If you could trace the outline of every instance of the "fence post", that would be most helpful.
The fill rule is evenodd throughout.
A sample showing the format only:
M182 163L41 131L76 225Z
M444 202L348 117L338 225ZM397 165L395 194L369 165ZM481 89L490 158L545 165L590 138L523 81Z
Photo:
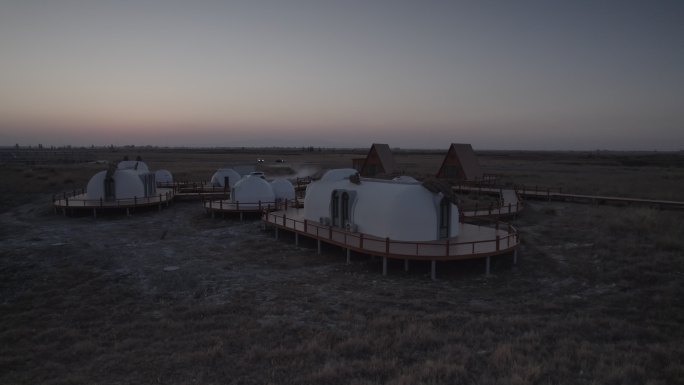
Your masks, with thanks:
M499 251L500 249L500 237L497 233L496 240L496 251Z
M389 255L390 247L390 238L388 237L386 237L385 244L385 256L387 256Z
M363 233L360 233L360 244L359 248L362 249L363 249L363 242L364 236L363 238Z

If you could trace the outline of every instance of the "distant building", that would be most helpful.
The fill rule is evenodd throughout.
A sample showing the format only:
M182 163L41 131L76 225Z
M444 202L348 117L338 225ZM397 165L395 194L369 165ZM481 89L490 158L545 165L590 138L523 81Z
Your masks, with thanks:
M353 167L358 171L361 176L368 177L373 177L382 174L391 175L397 171L397 167L391 150L388 144L383 144L373 143L366 158L361 158L353 159Z
M481 180L483 177L483 173L474 150L470 144L452 143L445 157L439 170L436 175L439 178L444 178L468 181Z

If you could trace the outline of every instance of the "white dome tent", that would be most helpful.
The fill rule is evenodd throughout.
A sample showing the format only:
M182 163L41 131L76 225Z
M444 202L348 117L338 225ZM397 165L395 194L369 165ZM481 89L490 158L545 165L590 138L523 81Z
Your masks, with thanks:
M223 168L217 170L213 175L211 179L211 184L218 187L222 187L233 188L237 182L241 180L242 176L234 170L230 168ZM226 178L228 181L228 186L225 185Z
M265 180L257 176L247 176L236 182L231 191L231 202L240 204L240 206L258 206L260 201L263 204L272 204L275 200L275 195L272 186Z
M318 181L314 181L307 187L304 205L304 218L311 221L323 222L332 226L351 230L383 238L387 237L400 241L428 241L457 236L459 231L458 220L459 216L458 208L440 193L434 193L423 187L421 183L412 181L392 181L369 179L361 179L359 183L355 183L342 176L349 173L339 170L331 170Z
M347 179L351 176L357 174L358 172L357 170L349 168L343 169L335 169L329 170L323 174L320 180L322 182L329 182Z
M274 193L276 200L295 200L295 190L293 184L289 180L281 178L277 178L270 183Z
M157 183L172 183L173 181L173 177L171 172L165 169L161 169L156 171L155 172L155 178Z
M138 173L148 173L149 169L147 165L142 161L137 161L126 160L120 161L117 165L117 169L122 170L132 170Z
M155 195L156 191L156 185L153 173L148 173L142 174L130 169L118 169L114 171L101 171L94 175L88 182L86 196L90 200L101 200L108 201L124 199L142 198Z

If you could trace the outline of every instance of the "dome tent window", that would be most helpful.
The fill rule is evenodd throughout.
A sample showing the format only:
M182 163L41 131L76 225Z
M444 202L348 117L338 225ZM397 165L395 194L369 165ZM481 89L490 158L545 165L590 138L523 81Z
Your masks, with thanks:
M342 193L341 198L341 224L343 227L347 225L348 222L349 224L350 213L349 206L349 197L350 199L349 193L345 191L345 192Z
M332 191L331 204L331 211L332 225L335 226L339 226L339 195L337 190Z

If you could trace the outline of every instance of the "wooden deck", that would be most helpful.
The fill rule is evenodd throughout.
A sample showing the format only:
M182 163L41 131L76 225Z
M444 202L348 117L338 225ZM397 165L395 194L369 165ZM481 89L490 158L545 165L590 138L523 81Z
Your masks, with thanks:
M203 203L206 212L214 217L218 214L240 214L240 218L243 219L243 214L268 212L278 210L286 210L289 208L299 208L303 207L302 202L298 200L287 200L272 202L233 202L229 200L208 200Z
M493 223L492 227L459 223L460 229L459 236L447 239L421 242L411 242L394 240L387 238L381 238L357 232L351 232L304 219L302 209L290 208L290 209L265 213L262 218L265 223L272 226L342 247L352 251L394 259L415 260L444 261L484 258L495 255L513 252L519 244L517 232L513 226L499 222Z
M92 211L94 217L97 217L97 212L117 210L126 210L127 214L130 214L130 209L139 208L146 208L158 206L159 210L164 206L168 206L170 202L174 199L175 194L173 189L165 188L158 188L157 192L154 196L138 198L118 199L110 201L100 199L96 200L87 198L87 194L84 190L76 191L69 193L65 193L60 196L53 197L53 205L56 211L61 210L65 216L68 212L87 211Z
M230 195L230 189L228 188L218 186L214 186L208 182L201 181L203 182L182 182L162 183L158 183L157 186L163 188L169 188L174 190L176 199L187 200L202 200L202 201L210 199L214 200L223 199L229 199Z

